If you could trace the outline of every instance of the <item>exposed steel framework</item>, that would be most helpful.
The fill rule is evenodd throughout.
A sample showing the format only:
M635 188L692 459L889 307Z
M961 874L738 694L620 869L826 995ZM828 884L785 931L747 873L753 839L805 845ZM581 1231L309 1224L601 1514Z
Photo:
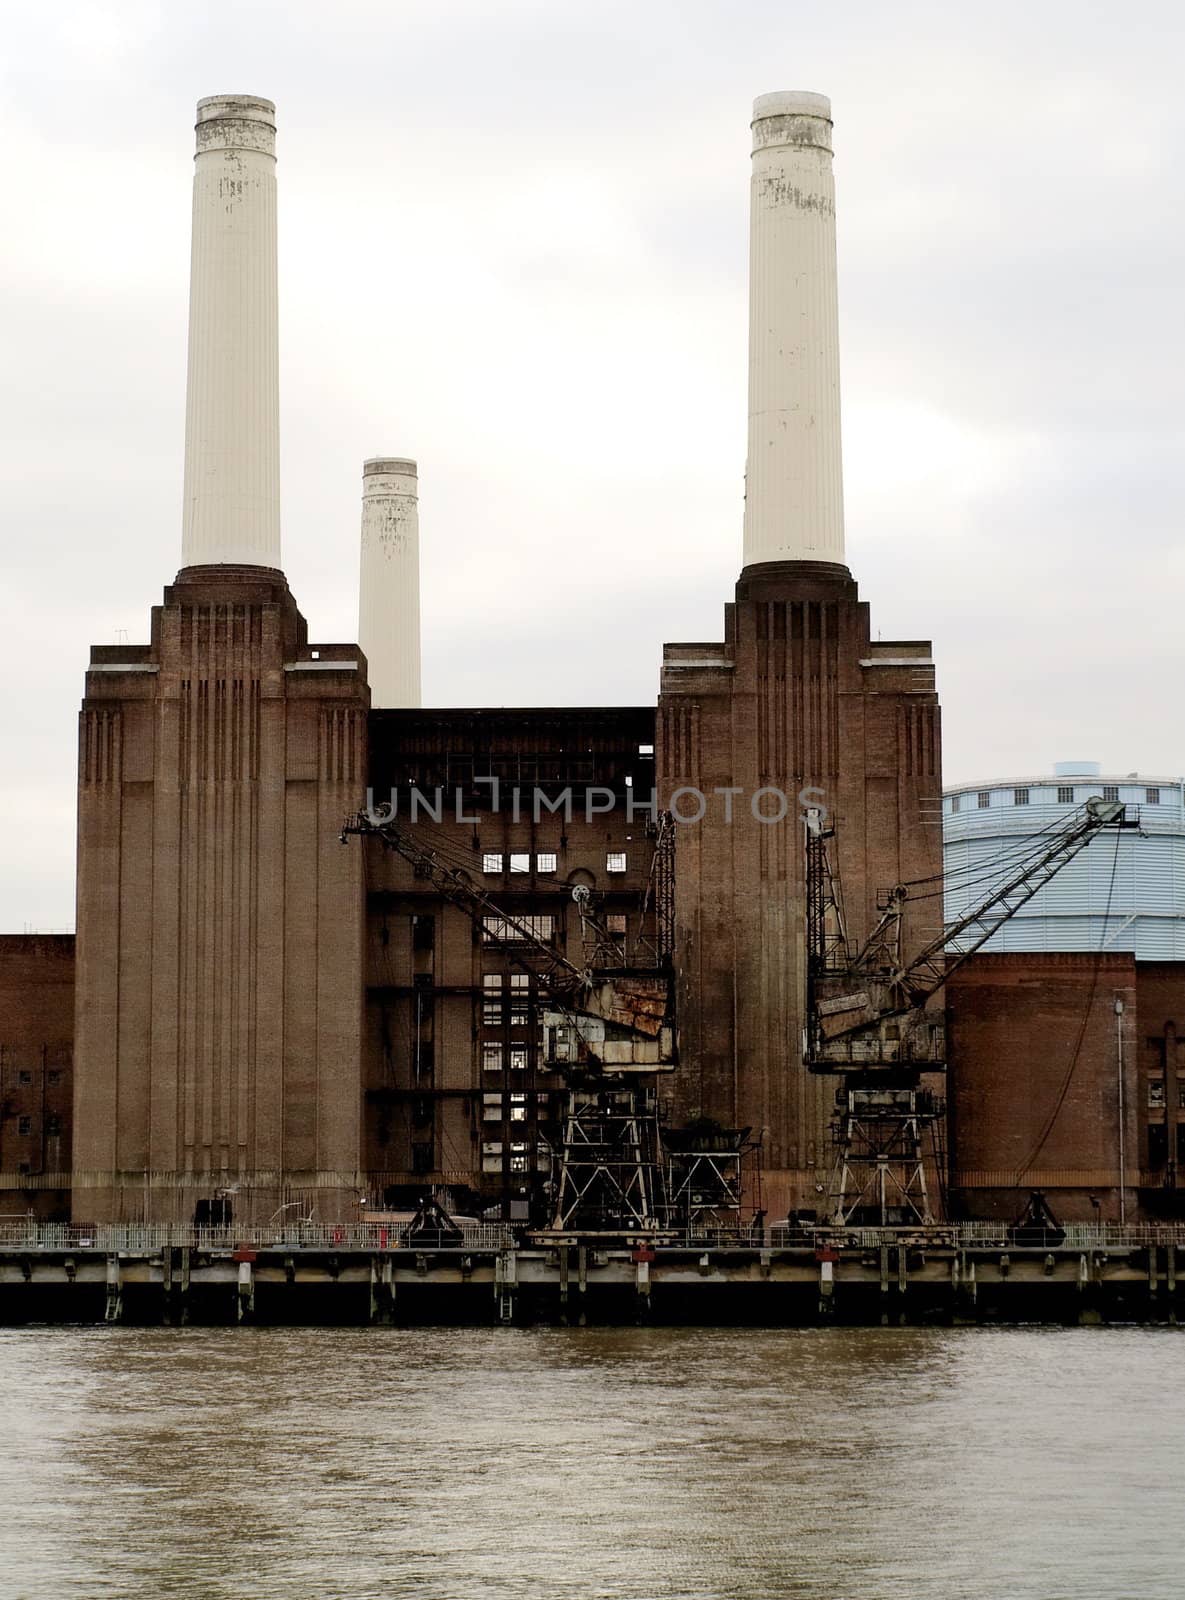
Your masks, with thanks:
M922 1076L945 1071L944 1022L924 1010L949 977L1103 829L1138 827L1138 819L1121 803L1092 798L1059 828L1022 843L1020 854L999 865L1000 879L982 901L946 927L906 963L901 952L903 915L914 885L898 885L882 898L881 917L858 953L850 955L837 878L827 851L834 830L822 831L808 818L805 849L808 919L806 1064L812 1072L837 1075L843 1080L836 1096L835 1155L829 1198L832 1221L838 1224L930 1224L939 1218L927 1171L942 1175L941 1130L945 1104Z

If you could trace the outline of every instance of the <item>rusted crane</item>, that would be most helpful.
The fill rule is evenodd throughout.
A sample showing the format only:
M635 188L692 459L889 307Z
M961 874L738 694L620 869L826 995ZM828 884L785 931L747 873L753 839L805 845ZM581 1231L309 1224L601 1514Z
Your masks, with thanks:
M835 833L808 820L806 844L807 908L807 998L804 1061L810 1072L838 1076L835 1158L830 1198L833 1223L929 1223L936 1220L926 1165L942 1171L938 1138L944 1106L938 1091L922 1078L946 1071L945 1018L928 1004L953 974L1105 828L1138 828L1138 818L1122 803L1092 798L1059 826L1036 836L1012 862L1000 865L1000 880L979 903L950 923L907 962L902 955L902 925L912 886L900 884L881 896L879 921L859 950L853 951L847 939L837 873L827 848Z

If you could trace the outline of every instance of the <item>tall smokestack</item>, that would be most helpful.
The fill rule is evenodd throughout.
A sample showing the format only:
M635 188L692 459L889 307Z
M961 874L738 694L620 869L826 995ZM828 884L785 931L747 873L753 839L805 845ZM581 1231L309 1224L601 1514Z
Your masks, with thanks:
M844 563L840 420L836 250L830 102L825 96L802 92L782 92L761 96L754 103L751 204L749 416L744 541L744 565L789 561Z
M193 200L182 558L184 566L228 563L280 568L277 272L275 152L275 107L270 101L251 96L222 95L198 102Z
M359 644L368 661L372 706L389 708L421 706L418 486L416 462L399 458L379 458L366 461L363 467L359 616Z

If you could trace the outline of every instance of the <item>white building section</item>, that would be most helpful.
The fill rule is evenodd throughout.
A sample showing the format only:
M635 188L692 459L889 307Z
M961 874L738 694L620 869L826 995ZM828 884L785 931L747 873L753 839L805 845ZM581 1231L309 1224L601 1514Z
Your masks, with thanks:
M1103 832L985 944L985 951L1131 951L1138 960L1185 960L1185 781L1181 777L1105 776L1096 762L1066 762L1055 765L1053 776L1025 777L949 787L943 797L945 915L948 923L978 901L1039 838L1092 796L1124 802L1139 819L1140 830Z
M183 566L236 563L280 568L278 345L275 147L275 111L272 102L251 96L214 96L198 102L193 202L183 522Z
M373 706L381 708L415 708L421 705L420 599L417 466L414 461L398 458L378 458L364 462L360 560L359 645L366 656Z
M743 564L806 560L844 564L836 244L830 101L824 96L799 91L763 95L754 103L751 196L749 411Z

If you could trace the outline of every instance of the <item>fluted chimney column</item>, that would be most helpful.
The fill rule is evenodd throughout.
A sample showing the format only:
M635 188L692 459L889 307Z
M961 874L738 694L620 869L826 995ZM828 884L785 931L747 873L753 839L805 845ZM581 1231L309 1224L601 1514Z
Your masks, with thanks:
M416 462L401 458L379 458L366 461L363 468L359 614L359 644L367 659L372 706L385 708L420 707L421 695L418 482Z
M749 413L744 540L744 565L792 561L844 563L836 253L830 100L800 91L764 95L754 102L751 198Z
M277 267L275 152L275 109L272 102L248 95L209 96L198 103L193 198L183 525L183 565L238 564L280 568Z

